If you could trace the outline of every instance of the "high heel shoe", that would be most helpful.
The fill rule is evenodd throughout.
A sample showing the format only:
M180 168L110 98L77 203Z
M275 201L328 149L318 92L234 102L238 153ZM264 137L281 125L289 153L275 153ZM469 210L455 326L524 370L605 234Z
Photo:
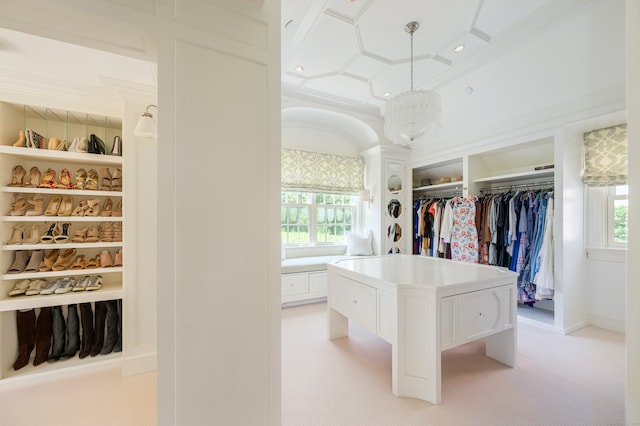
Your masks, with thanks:
M112 198L106 198L104 202L102 209L101 216L106 217L112 216L113 210L113 203L111 199Z
M100 238L102 242L112 242L114 237L114 225L112 222L108 222L104 224L103 224L101 228L101 236Z
M29 252L26 250L17 250L15 254L14 260L9 268L8 273L11 274L15 274L22 273L27 265L30 258Z
M122 140L120 136L115 136L110 154L111 155L118 156L122 156Z
M42 236L40 238L40 242L44 244L49 244L54 242L55 236L59 235L59 227L57 223L52 223L46 233Z
M84 243L87 237L88 230L87 226L83 228L75 231L74 236L71 240L74 243Z
M23 244L37 244L40 240L40 225L32 225L29 232L30 236L28 238L24 239L23 240Z
M87 138L83 137L82 136L76 146L75 152L81 152L85 153L87 152L88 142Z
M90 169L87 173L87 176L84 187L85 190L98 190L98 184L99 178L98 174L94 169Z
M72 215L73 207L73 198L70 196L64 196L60 205L57 215L60 216L70 216Z
M62 197L60 196L54 196L49 203L45 212L45 216L57 216L62 202Z
M99 226L93 226L88 229L84 243L85 242L89 243L98 242L100 241L101 234L101 230Z
M123 206L122 199L120 199L116 205L112 213L112 216L116 217L120 217L122 216L122 212Z
M9 213L10 216L24 216L27 209L26 200L22 194L14 194L14 200L12 203L12 209Z
M39 272L39 267L41 263L44 259L44 252L43 248L38 250L32 250L31 255L29 262L24 270L25 273Z
M81 200L75 208L71 214L71 216L84 216L89 207L86 201L85 200Z
M103 168L99 170L98 169L98 173L100 185L100 190L103 191L110 191L112 190L111 186L112 186L111 182L112 176L109 168Z
M121 248L116 251L115 256L113 267L119 267L123 266L123 249Z
M122 191L122 173L121 169L117 168L116 168L113 175L111 179L111 191Z
M56 188L56 171L50 168L44 172L42 179L42 183L38 186L41 188L48 188L52 189Z
M44 209L43 210L44 196L41 194L35 194L32 198L28 200L29 205L26 212L26 216L39 216L43 215Z
M41 174L40 170L36 167L35 166L30 169L29 176L29 182L24 186L27 186L35 188L39 187L41 183ZM26 181L26 176L25 179Z
M19 187L23 186L23 184L24 178L26 174L26 170L20 165L18 165L13 168L12 175L12 180L10 184L8 184L8 186L13 187Z
M19 245L23 243L24 229L24 225L22 224L18 224L13 227L13 229L12 236L10 240L5 243L8 245Z
M67 151L72 152L76 152L77 144L79 143L80 139L77 135L73 140L71 144L67 147Z
M113 228L113 242L122 242L122 223L118 222L115 222Z
M114 265L112 256L109 250L107 249L103 249L100 253L100 265L102 268L109 267L113 267Z
M78 255L75 260L72 264L70 268L72 270L78 270L85 269L86 267L85 255Z
M68 269L71 264L73 258L76 254L76 249L75 248L71 249L68 249L61 253L58 257L52 268L53 271L60 271Z
M19 133L19 137L17 141L12 145L15 147L24 147L25 145L25 134L23 130L20 130Z
M30 129L25 129L25 143L27 147L37 149L46 148L46 139L41 135L34 131Z
M39 267L39 271L42 272L47 272L51 271L53 266L57 260L58 256L59 258L60 250L58 249L52 249L54 250L50 250L48 254L44 257L43 261L40 263Z
M72 189L73 187L73 183L71 177L70 172L67 168L63 168L60 173L59 178L59 182L56 186L57 188L62 189Z
M57 137L53 137L48 140L47 148L50 150L53 150L66 151L66 146L67 144L65 140L61 140Z
M85 169L81 168L76 171L75 178L76 180L74 185L74 189L83 190L85 189L85 183L87 179L87 173Z
M54 242L58 244L65 243L69 241L69 239L70 223L63 223L61 229L60 234L54 237Z

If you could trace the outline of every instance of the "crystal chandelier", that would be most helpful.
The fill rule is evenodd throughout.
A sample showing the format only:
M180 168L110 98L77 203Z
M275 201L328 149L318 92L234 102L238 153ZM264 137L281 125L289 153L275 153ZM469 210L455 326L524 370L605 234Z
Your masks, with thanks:
M439 93L428 90L413 90L413 34L419 27L419 22L411 21L405 27L405 31L411 35L411 89L394 97L388 101L385 110L385 119L384 130L385 136L395 144L405 145L412 144L426 135L432 134L441 127L441 105Z

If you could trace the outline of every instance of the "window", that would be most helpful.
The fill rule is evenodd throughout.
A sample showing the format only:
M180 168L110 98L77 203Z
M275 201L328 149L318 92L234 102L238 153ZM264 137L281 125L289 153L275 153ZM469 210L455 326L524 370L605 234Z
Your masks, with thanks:
M351 195L339 194L281 191L281 230L282 240L287 244L310 245L346 243L346 233L354 230L354 221L356 210L356 197Z
M608 188L607 207L607 246L612 247L626 247L627 239L628 195L628 185L619 185Z

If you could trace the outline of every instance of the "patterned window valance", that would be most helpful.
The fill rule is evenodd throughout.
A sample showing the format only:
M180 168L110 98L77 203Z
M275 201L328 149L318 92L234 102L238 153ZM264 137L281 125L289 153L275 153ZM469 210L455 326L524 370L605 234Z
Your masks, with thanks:
M588 185L593 186L604 186L621 185L626 184L627 178L627 133L626 124L622 124L585 133L584 136L584 165L583 182Z
M356 194L364 188L364 164L361 158L348 157L336 155L312 152L283 148L281 155L281 186L283 190L296 191L323 192L350 194Z

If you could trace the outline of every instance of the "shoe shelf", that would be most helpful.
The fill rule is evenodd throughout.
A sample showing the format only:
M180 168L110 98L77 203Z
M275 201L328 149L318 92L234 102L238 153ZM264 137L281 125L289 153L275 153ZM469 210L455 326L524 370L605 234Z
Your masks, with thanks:
M47 306L67 305L71 304L80 303L112 300L124 298L124 292L122 282L103 282L102 287L98 290L72 291L68 293L60 294L38 295L28 296L24 295L16 296L9 296L5 294L0 294L0 312L14 311L22 309L39 308ZM89 275L86 270L79 270L84 274L76 274L79 275ZM73 274L67 273L62 276L69 276ZM77 272L75 271L60 271L63 272ZM99 269L95 269L91 271L96 271ZM29 274L33 276L38 274ZM112 268L103 268L106 269L114 269Z
M122 166L124 157L112 155L103 155L53 150L18 147L4 145L0 145L0 154L10 155L26 159L49 161L56 163L88 164L110 166Z
M89 190L67 189L54 189L44 188L22 187L13 187L6 186L0 187L0 191L8 193L40 194L47 195L47 194L54 195L88 196L99 197L122 197L123 195L122 191L109 191Z
M107 248L119 248L124 246L123 242L94 242L90 243L58 243L46 244L42 243L36 244L20 244L4 245L0 248L4 251L30 250L51 249L65 249L70 248L83 249L87 248L89 249L96 248L100 249Z
M108 267L106 268L78 269L74 270L70 269L66 269L61 271L37 272L12 274L3 274L0 278L4 281L13 280L34 279L57 278L71 276L96 275L100 274L101 275L112 273L119 273L123 272L123 267Z

